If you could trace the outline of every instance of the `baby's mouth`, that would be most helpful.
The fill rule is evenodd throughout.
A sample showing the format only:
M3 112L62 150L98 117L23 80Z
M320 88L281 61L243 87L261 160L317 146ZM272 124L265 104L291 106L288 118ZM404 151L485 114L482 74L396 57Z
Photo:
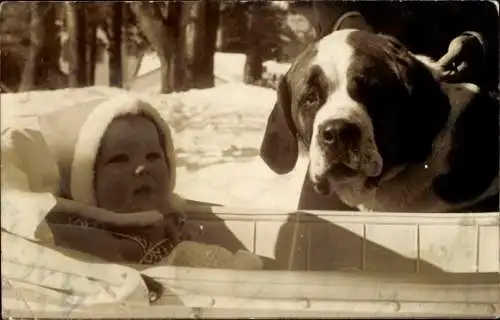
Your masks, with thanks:
M154 190L151 186L147 185L143 185L134 190L134 195L144 196L145 195L149 195L153 193L154 191Z

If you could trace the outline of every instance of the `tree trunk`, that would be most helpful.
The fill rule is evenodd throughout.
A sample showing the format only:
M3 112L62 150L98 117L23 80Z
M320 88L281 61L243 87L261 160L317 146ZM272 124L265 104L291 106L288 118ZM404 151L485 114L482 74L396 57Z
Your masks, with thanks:
M189 81L190 87L200 89L214 87L214 69L213 60L216 48L217 33L219 21L219 1L212 1L202 0L197 2L192 1L187 23L186 36L186 40L185 44L187 49L188 69Z
M60 69L59 60L61 53L61 45L58 36L58 29L56 25L58 3L42 2L33 2L29 4L30 8L30 49L24 68L19 89L21 91L37 89L56 89L66 85L67 79Z
M217 40L217 36L219 28L220 18L220 1L206 1L207 10L206 8L205 35L202 47L198 49L205 54L201 54L200 69L199 88L207 88L215 86L214 63L214 57L216 52Z
M69 38L69 86L74 88L79 87L83 87L87 85L86 51L87 47L85 42L86 38L86 13L84 9L84 3L70 2L66 3Z
M251 3L248 18L248 29L247 38L248 40L247 53L244 71L244 81L251 84L262 78L263 68L263 58L261 45L260 41L261 35L259 20L259 7L264 4L255 3Z
M97 22L93 17L97 14L97 10L89 4L87 8L87 14L89 18L87 28L87 36L86 40L87 44L87 54L86 58L87 64L87 75L88 85L95 85L95 73L97 61Z
M44 34L45 34L42 49L40 53L40 61L44 61L40 66L41 70L40 74L39 83L44 83L44 89L59 89L67 86L68 80L66 75L61 71L60 64L60 59L62 52L62 48L59 36L60 32L59 28L55 23L59 19L58 15L58 11L63 8L62 3L52 3L45 15L43 24L45 29Z
M30 36L30 47L28 56L25 63L19 91L28 91L36 88L36 81L38 72L39 58L39 54L43 46L44 38L43 16L46 11L49 4L42 2L30 2L30 24L29 28Z
M171 1L167 2L167 16L165 19L157 3L147 3L138 1L129 3L132 12L136 15L139 26L141 30L156 51L161 63L161 92L166 93L174 91L176 86L174 82L173 70L178 63L173 60L177 45L180 32L180 23L183 3Z
M199 27L201 19L200 20L200 15L202 0L187 2L183 5L182 26L178 41L177 55L184 55L184 70L177 70L176 75L178 77L183 77L184 82L193 84L196 71L195 44L200 32Z
M122 40L123 8L124 3L120 2L115 2L112 4L111 31L110 29L111 38L109 42L109 80L110 86L119 87L123 87L123 72L122 49Z
M93 24L89 26L88 31L89 31L87 40L88 46L88 54L87 58L88 64L87 73L88 85L95 85L95 74L97 62L97 25Z
M184 64L184 75L179 71L178 76L184 77L184 84L183 89L195 88L202 89L214 86L213 59L215 52L219 15L219 1L214 1L201 0L194 2L188 2L184 3L183 28L184 31L179 38L179 47L183 47L185 51L184 54L185 59Z
M169 77L172 91L184 91L188 89L191 78L191 69L189 64L191 60L189 57L190 53L186 44L188 37L188 30L191 8L195 2L184 2L174 7L172 2L172 7L169 7L169 12L175 12L177 18L175 22L176 28L176 33L175 44L172 57L169 62L171 73Z

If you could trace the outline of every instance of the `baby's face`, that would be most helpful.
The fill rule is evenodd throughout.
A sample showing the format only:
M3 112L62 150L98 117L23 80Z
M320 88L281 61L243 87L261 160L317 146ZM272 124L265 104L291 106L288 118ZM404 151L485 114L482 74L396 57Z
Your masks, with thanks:
M162 145L158 130L152 121L142 116L127 116L122 118L115 119L108 128L103 138L101 148L96 161L95 184L97 204L99 207L117 212L135 212L155 209L162 211L167 200L169 169Z

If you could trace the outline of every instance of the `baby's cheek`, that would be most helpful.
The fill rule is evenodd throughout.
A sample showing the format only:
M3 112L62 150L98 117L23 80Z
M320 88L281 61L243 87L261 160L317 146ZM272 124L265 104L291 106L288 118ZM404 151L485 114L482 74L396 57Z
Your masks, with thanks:
M129 201L131 191L130 182L127 176L124 172L119 172L115 170L113 171L106 171L99 174L96 181L97 183L96 188L98 201L100 206L110 210L117 210Z
M154 166L153 166L151 171L152 175L153 178L158 186L162 187L162 189L167 190L169 186L170 182L170 172L168 166L165 165L167 164L158 164Z

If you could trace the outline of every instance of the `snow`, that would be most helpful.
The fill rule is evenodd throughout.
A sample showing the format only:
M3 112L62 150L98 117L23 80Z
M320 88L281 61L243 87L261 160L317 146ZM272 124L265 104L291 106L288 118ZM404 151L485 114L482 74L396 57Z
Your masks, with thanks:
M265 67L266 73L278 76L285 74L288 69L290 68L291 64L289 63L279 63L275 61L270 60L263 63L264 67Z
M244 66L246 59L246 55L237 53L230 53L216 52L214 56L214 74L219 77L223 78L223 79L228 81L243 82L243 77Z
M243 82L243 67L245 62L246 54L216 52L214 56L214 74L219 77L223 78L228 82ZM158 71L160 67L160 62L156 53L148 53L143 56L139 69L137 73L137 77L140 77L152 72Z
M259 157L259 150L268 116L276 98L274 90L235 83L229 83L211 89L201 90L192 90L188 92L153 96L159 108L171 124L177 152L178 170L177 193L189 198L236 207L247 207L277 209L292 209L296 207L305 168L305 162L300 160L296 172L288 175L280 176L271 171Z
M150 53L143 56L136 77L127 81L127 88L133 91L142 92L150 92L152 93L160 91L160 63L156 53ZM245 54L231 53L216 52L214 56L214 66L215 84L216 86L227 83L235 82L239 83L243 82L243 73L246 56Z
M152 53L145 53L142 59L141 64L137 73L137 76L142 76L146 74L159 68L160 66L160 62L156 53L154 52L150 52Z

